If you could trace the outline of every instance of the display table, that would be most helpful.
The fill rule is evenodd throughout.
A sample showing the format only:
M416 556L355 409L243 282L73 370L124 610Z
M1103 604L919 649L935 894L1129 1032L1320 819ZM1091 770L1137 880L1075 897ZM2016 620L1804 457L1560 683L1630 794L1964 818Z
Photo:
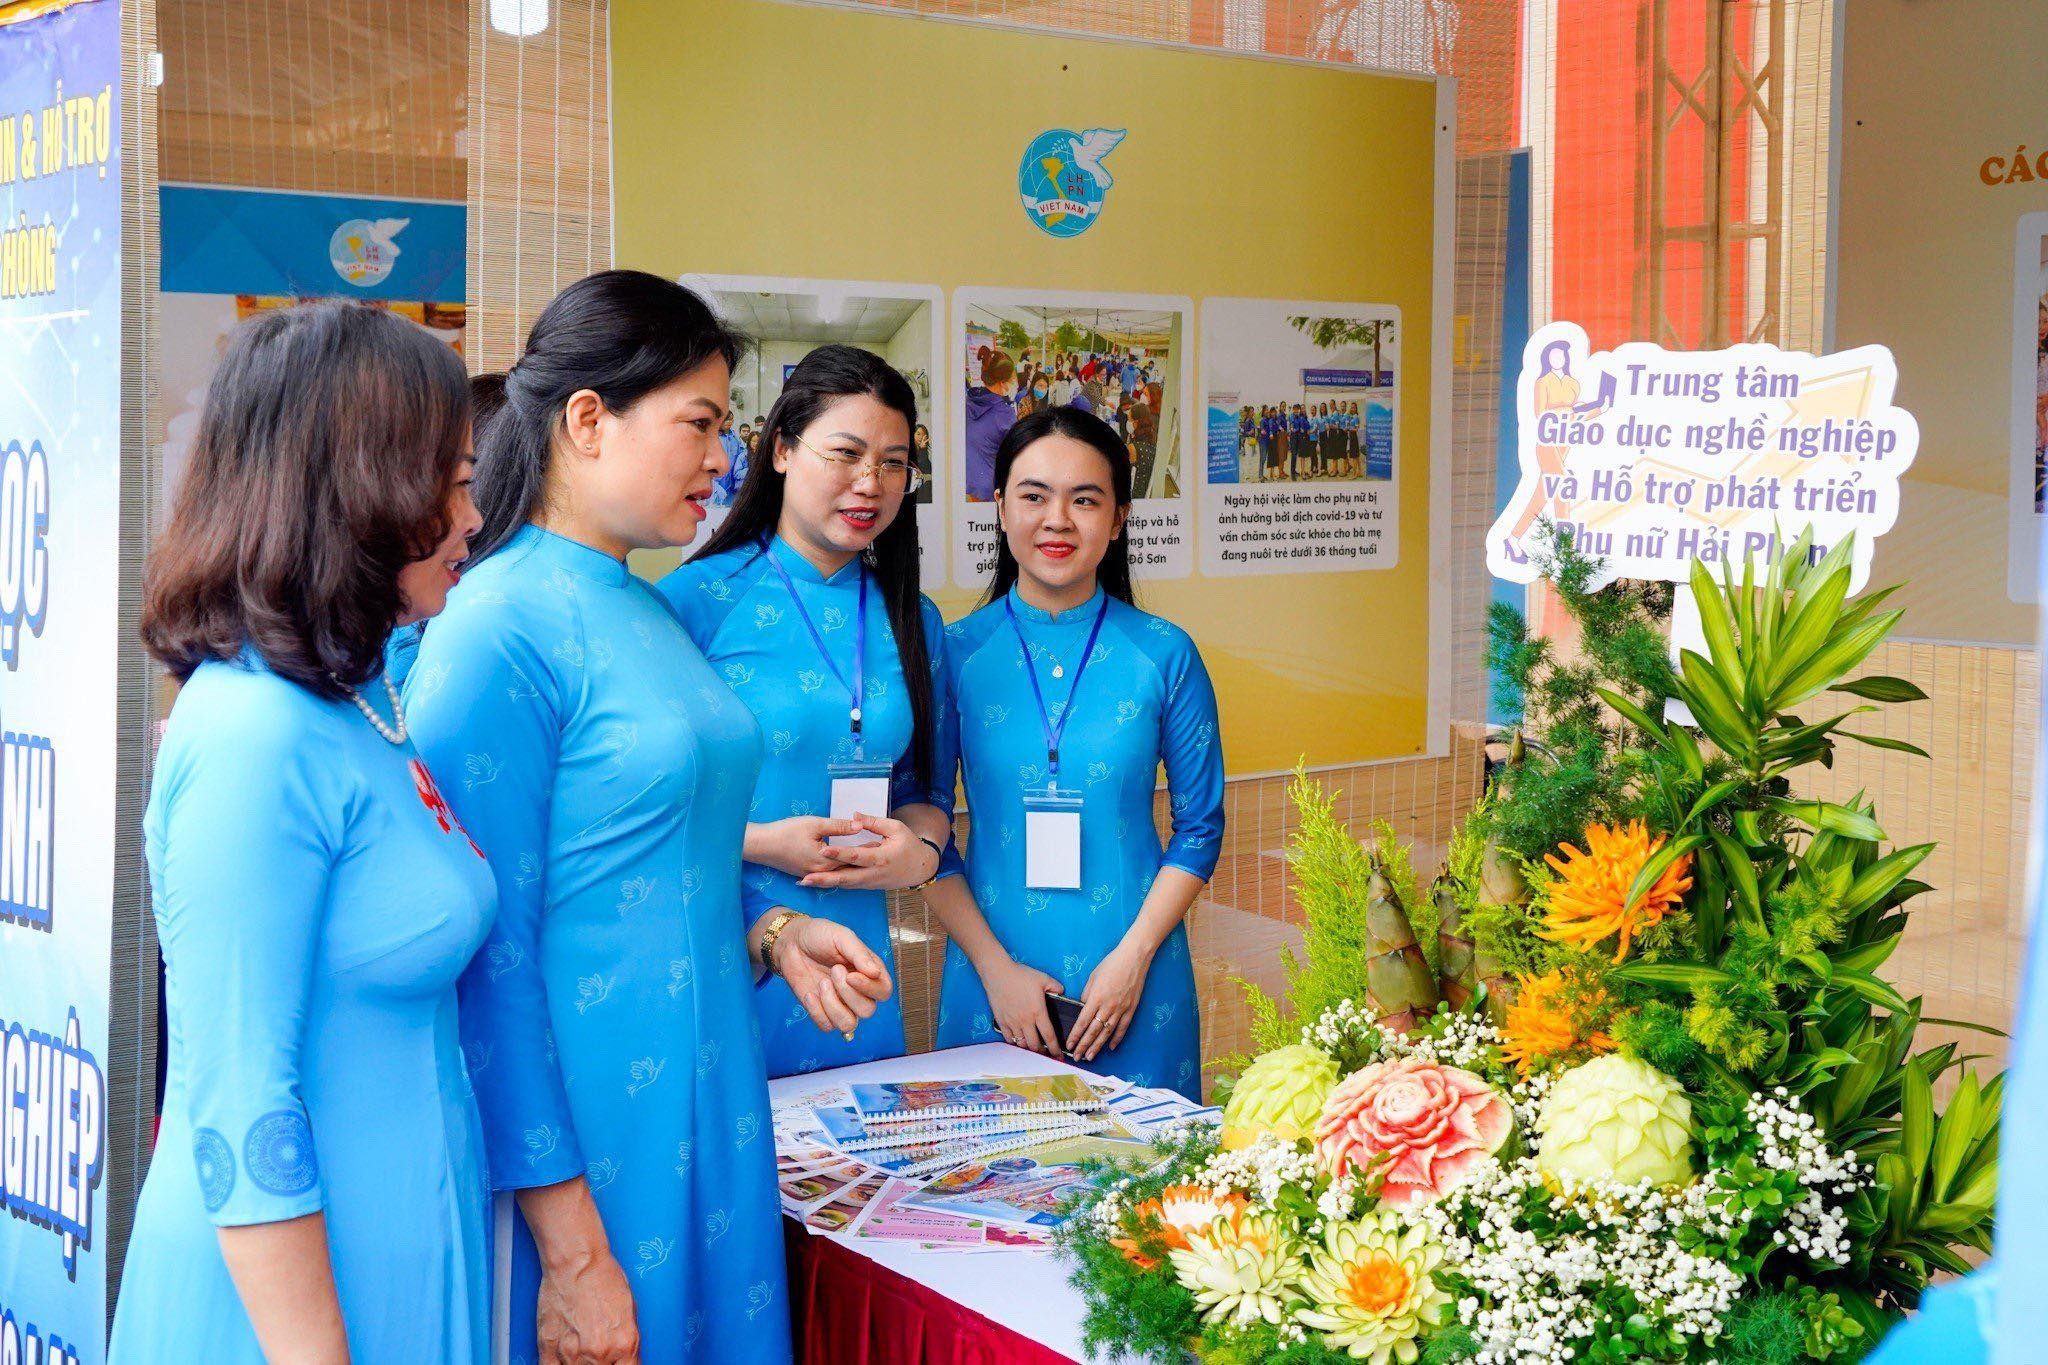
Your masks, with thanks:
M1050 1253L1018 1251L949 1252L927 1251L812 1232L785 1217L797 1361L802 1365L1042 1365L1086 1360L1080 1345L1082 1302L1066 1281L1071 1267ZM1067 1063L997 1042L772 1080L771 1095L779 1100L832 1083L915 1080L990 1074L1029 1075L1078 1070Z

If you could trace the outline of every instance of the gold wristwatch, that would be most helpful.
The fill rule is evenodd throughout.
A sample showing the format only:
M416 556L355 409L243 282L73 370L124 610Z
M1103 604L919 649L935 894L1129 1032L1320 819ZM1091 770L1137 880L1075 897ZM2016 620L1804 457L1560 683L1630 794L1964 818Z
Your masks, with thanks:
M770 921L761 939L760 954L763 966L769 975L780 975L774 956L774 948L781 935L788 926L803 915L795 910L783 908Z

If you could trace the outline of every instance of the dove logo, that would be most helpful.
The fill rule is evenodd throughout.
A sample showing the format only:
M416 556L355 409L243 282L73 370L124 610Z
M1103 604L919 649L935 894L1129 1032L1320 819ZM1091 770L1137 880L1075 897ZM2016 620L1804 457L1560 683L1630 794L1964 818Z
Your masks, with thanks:
M336 228L329 241L329 259L339 277L352 286L367 289L383 283L391 274L400 251L394 238L410 224L410 218L377 219L350 219Z
M1088 230L1100 215L1113 180L1103 161L1128 136L1125 129L1092 128L1080 133L1065 129L1050 129L1034 137L1025 150L1019 169L1019 189L1023 207L1034 224L1050 236L1070 239Z

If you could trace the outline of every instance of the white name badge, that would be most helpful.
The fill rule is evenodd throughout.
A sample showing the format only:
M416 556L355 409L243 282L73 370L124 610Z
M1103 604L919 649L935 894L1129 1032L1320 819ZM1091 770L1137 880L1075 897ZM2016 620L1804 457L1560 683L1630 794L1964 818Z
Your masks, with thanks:
M1079 794L1049 788L1027 793L1025 800L1026 888L1076 890L1081 886L1081 821L1082 799Z
M891 769L884 765L862 764L835 764L830 767L830 818L837 820L850 818L857 814L875 817L887 816L889 812ZM866 830L852 834L828 838L828 844L843 847L856 847L880 842L880 837Z

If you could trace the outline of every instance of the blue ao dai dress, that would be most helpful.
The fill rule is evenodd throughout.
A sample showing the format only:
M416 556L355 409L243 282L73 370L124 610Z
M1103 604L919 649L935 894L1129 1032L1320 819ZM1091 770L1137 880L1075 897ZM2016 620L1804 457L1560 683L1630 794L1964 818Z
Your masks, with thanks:
M1079 998L1091 973L1130 928L1162 867L1177 867L1206 882L1217 867L1224 827L1224 769L1213 686L1192 639L1177 625L1105 595L1099 587L1087 604L1053 615L1008 594L1046 705L1058 721L1099 609L1108 608L1062 734L1059 785L1082 795L1080 889L1026 889L1025 791L1046 786L1049 775L1044 727L1026 670L1026 649L1001 600L949 626L946 659L970 821L965 867L972 893L995 935L1014 959L1061 979L1069 995ZM1176 926L1153 959L1135 1017L1123 1042L1088 1064L1101 1073L1199 1096L1201 1033L1185 924ZM998 1040L990 1004L978 975L957 945L949 944L943 969L937 1037L942 1048ZM1154 795L1163 763L1170 796L1172 838L1162 846L1154 822Z
M862 719L858 738L849 725L854 639L863 567L857 559L827 577L778 536L765 544L738 547L683 565L659 585L712 665L752 711L766 735L765 761L751 797L748 819L758 822L830 814L831 764L867 761L890 769L890 808L922 803L952 812L952 769L935 758L931 783L919 781L911 756L912 710L882 592L870 576L867 594ZM764 980L755 995L769 1076L783 1076L903 1054L905 1046L900 992L881 1004L850 1040L820 1031L780 977ZM749 922L779 906L838 921L853 929L895 974L886 893L876 890L807 888L781 870L747 863L742 894ZM943 728L943 624L935 605L922 600L922 621L935 694L935 723ZM819 631L815 640L798 607ZM831 653L829 664L819 651L819 639Z
M505 1192L586 1175L613 1251L631 1283L646 1365L789 1359L788 1309L768 1107L739 886L745 803L760 760L760 731L654 591L609 555L534 526L468 572L424 635L407 680L408 707L421 750L489 858L501 892L499 921L462 983L463 1037L480 1104L494 1187ZM538 1260L524 1223L502 1198L497 1227L510 1238L504 1295L510 1361L534 1362Z
M216 1228L275 1223L322 1211L338 1298L355 1361L430 1360L479 1364L488 1360L488 1195L481 1135L458 1040L456 982L492 920L496 890L488 865L455 821L409 744L391 745L350 702L324 699L273 672L250 649L237 662L204 662L179 692L158 758L143 831L167 976L168 1072L159 1136L140 1199L109 1351L116 1365L257 1364L264 1359L217 1242ZM373 682L365 692L387 713L385 690Z

